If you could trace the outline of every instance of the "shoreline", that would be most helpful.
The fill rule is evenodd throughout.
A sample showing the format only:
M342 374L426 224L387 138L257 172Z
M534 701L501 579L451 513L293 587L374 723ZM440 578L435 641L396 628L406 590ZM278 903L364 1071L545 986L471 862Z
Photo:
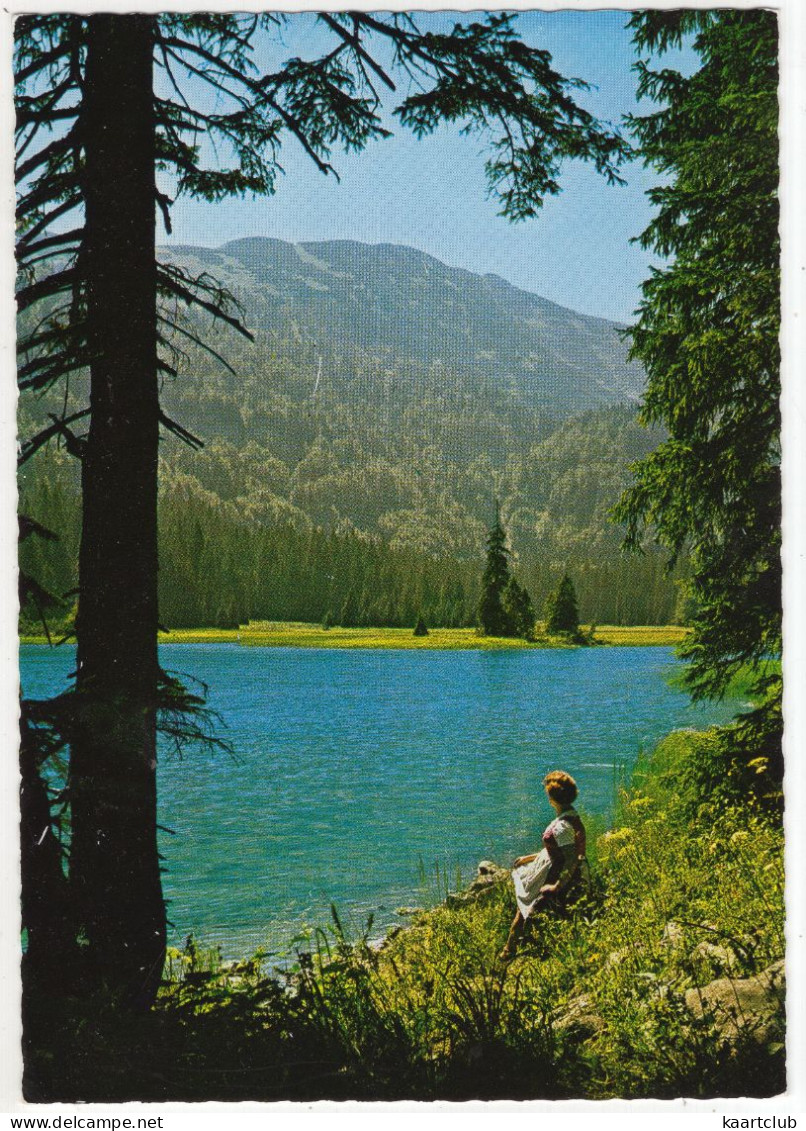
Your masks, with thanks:
M595 626L593 641L578 642L558 637L539 636L535 641L512 638L478 636L474 628L431 628L427 636L415 637L411 628L324 628L314 624L298 622L261 622L230 629L206 628L178 629L158 633L159 644L238 644L245 647L296 647L338 650L344 649L466 651L568 649L591 646L673 646L682 642L690 630L676 625L648 626ZM20 635L20 644L48 645L48 639L42 634ZM590 634L590 626L581 625L579 630L585 635Z

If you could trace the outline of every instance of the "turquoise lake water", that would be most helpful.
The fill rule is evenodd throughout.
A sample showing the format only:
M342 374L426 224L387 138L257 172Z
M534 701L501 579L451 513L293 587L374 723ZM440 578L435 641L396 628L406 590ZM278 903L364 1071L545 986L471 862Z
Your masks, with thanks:
M163 667L199 678L210 686L209 705L220 713L236 757L193 751L161 758L159 773L160 823L176 831L160 841L167 869L164 880L175 942L193 930L202 943L220 945L226 957L244 956L259 946L281 956L306 926L327 923L331 901L355 930L374 912L377 933L398 919L396 907L423 903L423 874L434 897L436 873L468 880L483 857L505 863L535 848L551 815L540 783L548 769L563 768L578 778L582 810L607 818L613 801L614 767L631 768L639 752L673 729L727 720L736 710L736 702L695 706L667 681L676 664L671 649L659 647L516 651L349 651L180 644L160 647ZM23 693L36 698L63 690L74 659L72 648L21 647Z

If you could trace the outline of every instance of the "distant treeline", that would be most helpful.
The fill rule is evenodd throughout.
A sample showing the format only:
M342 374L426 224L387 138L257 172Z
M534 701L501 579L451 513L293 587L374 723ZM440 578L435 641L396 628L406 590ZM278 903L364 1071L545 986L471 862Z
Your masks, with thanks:
M476 554L447 553L441 556L391 545L380 537L362 533L344 522L332 530L279 516L273 521L244 514L238 504L204 490L195 478L166 469L160 507L160 617L165 627L234 626L252 619L290 620L364 626L413 626L419 614L431 626L459 627L476 625L485 547L480 538ZM571 573L577 591L582 622L623 624L674 623L679 588L665 575L661 557L654 553L626 559L615 548L604 552L600 543L586 553L578 547L566 556L520 554L518 575L532 596L539 618L547 596L567 569ZM73 463L55 453L44 458L39 474L24 477L21 487L21 510L58 535L57 542L30 536L21 547L21 566L63 603L49 610L49 620L57 628L69 620L75 586L80 523L78 490ZM22 625L31 630L38 622L38 612L31 604L23 610Z

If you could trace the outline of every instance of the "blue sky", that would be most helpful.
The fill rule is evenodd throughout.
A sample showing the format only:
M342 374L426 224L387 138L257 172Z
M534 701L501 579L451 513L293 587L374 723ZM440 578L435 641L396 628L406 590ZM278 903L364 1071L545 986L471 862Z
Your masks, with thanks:
M209 204L179 200L173 211L174 234L159 241L217 246L231 239L259 235L294 241L344 239L405 244L427 252L452 265L482 273L493 272L522 287L577 311L628 322L638 302L640 281L647 275L649 256L629 240L642 230L651 214L644 193L656 177L637 162L625 167L626 187L611 187L586 164L568 163L561 173L562 194L548 200L537 219L514 224L497 216L496 202L487 198L480 139L459 137L457 129L447 127L419 142L390 119L396 136L371 144L363 154L334 154L340 181L322 175L291 141L280 155L285 171L272 198ZM549 50L560 73L589 81L598 89L577 94L580 102L602 119L618 124L623 114L635 110L635 55L624 11L521 12L516 25L526 42ZM291 17L283 33L284 54L313 55L321 46L321 35L308 15ZM453 15L430 13L418 18L424 28L432 21L453 21Z

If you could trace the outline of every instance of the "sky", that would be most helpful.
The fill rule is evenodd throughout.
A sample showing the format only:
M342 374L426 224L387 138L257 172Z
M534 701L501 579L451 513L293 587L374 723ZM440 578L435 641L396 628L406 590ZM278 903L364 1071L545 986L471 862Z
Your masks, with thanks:
M647 275L650 256L630 240L642 231L652 213L644 194L658 176L635 161L624 168L625 187L611 186L589 166L580 162L567 163L560 173L561 195L548 199L537 218L513 224L497 215L498 203L488 198L481 139L460 137L455 127L445 127L429 138L416 140L390 116L384 122L396 132L393 138L374 142L361 154L334 153L333 162L341 180L322 175L292 141L282 150L281 161L285 171L272 198L233 200L214 205L180 199L172 209L173 235L158 237L161 244L190 244L215 247L235 238L265 236L296 242L341 239L402 244L417 248L450 265L483 274L489 272L573 310L629 324L640 298L640 283ZM626 112L651 110L651 102L635 103L635 57L625 11L521 12L516 27L527 44L549 50L559 73L595 84L596 90L576 93L579 102L602 119L618 125ZM321 52L322 36L309 15L291 16L283 34L285 55L312 56ZM452 22L456 13L420 15L422 28L434 21Z

